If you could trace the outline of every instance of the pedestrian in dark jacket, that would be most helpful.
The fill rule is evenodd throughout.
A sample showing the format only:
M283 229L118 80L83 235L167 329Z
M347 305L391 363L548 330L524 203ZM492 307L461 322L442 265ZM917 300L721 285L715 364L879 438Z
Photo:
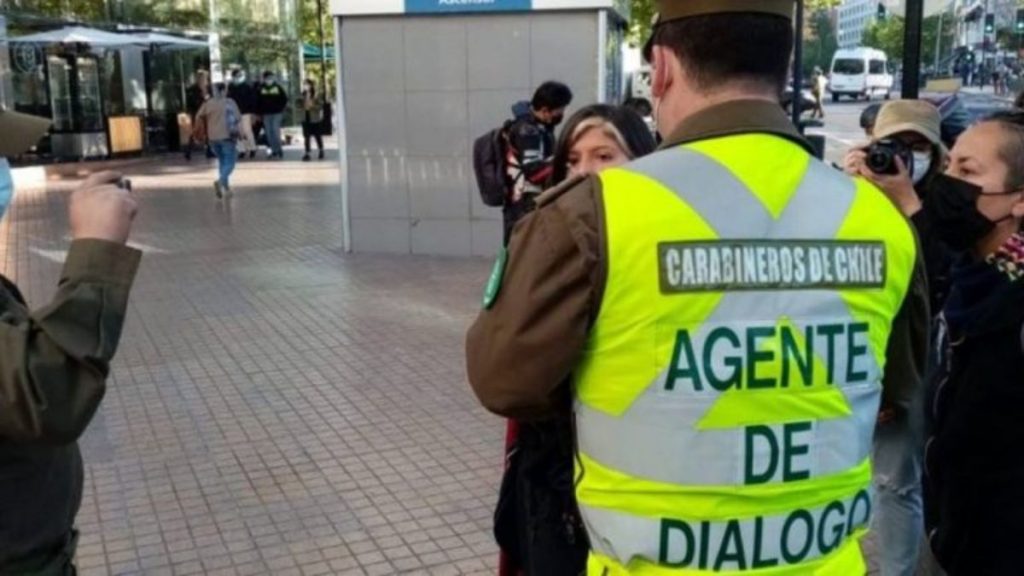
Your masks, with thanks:
M259 88L257 94L257 107L267 134L267 142L270 149L269 158L283 158L283 153L281 139L281 127L283 119L283 114L288 104L287 92L280 84L276 82L274 72L266 71L263 75L263 83Z
M1016 575L1024 573L1018 526L1024 515L1024 460L1020 454L1024 441L1024 232L1024 111L1000 113L965 131L955 144L946 176L932 186L926 207L932 214L937 231L951 248L963 251L951 274L952 288L936 333L940 367L931 384L928 406L929 434L925 454L925 494L926 522L930 546L942 568L952 575Z
M73 563L77 533L73 527L83 494L84 471L77 440L87 427L104 395L106 377L122 331L130 288L140 260L140 252L125 246L136 210L129 192L113 185L121 176L108 172L93 175L70 196L69 215L72 240L55 297L47 306L31 312L15 284L0 276L0 447L0 575L71 576L76 573ZM11 171L4 157L22 153L43 134L50 122L0 110L0 210L3 214L14 192Z
M562 120L567 106L572 102L573 94L565 84L549 81L537 88L530 102L522 101L512 107L514 119L507 130L508 146L506 153L509 189L503 209L505 235L503 240L507 243L516 222L533 209L535 197L544 190L550 179L553 171L552 163L555 145L555 129Z
M232 78L228 90L228 97L236 103L241 114L238 145L239 159L247 155L251 158L255 157L257 148L255 136L253 129L254 119L256 112L256 97L252 86L246 81L245 74L239 69L232 71Z
M324 97L317 92L314 80L306 80L301 102L303 113L303 131L305 150L303 161L309 161L311 157L311 141L315 139L318 149L318 159L324 159L323 131L322 126L325 121L324 113L325 103Z

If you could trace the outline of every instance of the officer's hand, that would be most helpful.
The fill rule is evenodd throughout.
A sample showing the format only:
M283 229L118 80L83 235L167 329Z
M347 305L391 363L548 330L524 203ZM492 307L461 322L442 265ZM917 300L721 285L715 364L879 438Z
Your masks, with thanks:
M922 209L922 203L916 192L908 170L902 159L898 156L894 158L897 169L897 174L877 174L873 172L862 162L859 169L859 175L869 180L882 190L906 217L912 216Z
M126 244L137 209L137 205L130 191L116 186L121 179L121 174L107 171L89 176L72 194L69 203L69 217L72 239L98 239L122 244Z

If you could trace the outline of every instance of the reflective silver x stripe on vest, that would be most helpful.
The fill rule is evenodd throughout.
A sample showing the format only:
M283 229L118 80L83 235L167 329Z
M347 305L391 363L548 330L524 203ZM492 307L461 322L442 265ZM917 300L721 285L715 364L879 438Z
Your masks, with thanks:
M738 486L743 484L743 428L697 431L697 423L723 395L713 390L700 392L684 389L664 390L667 367L625 413L616 418L576 401L579 451L603 465L633 477L685 486ZM811 162L803 180L777 221L759 200L723 165L700 153L681 147L636 161L627 168L659 182L693 208L717 232L719 239L834 240L854 201L856 190L854 182L819 162ZM872 430L878 407L881 370L871 353L861 369L868 373L867 385L845 386L841 375L834 387L843 394L854 416L816 421L812 432L810 473L812 478L845 471L860 465L870 454ZM691 332L695 343L703 341L715 326L773 325L785 314L800 331L813 322L854 323L846 302L833 290L726 292L711 317ZM633 516L629 522L607 521L608 512L581 505L594 548L625 563L633 557L658 558L658 521ZM835 365L842 366L848 361L846 347L836 346ZM818 552L814 549L807 559L812 560Z

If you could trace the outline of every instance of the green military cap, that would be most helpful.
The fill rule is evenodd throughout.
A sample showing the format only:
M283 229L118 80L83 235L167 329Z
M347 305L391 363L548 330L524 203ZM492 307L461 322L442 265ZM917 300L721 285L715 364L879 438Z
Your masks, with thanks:
M654 32L659 25L669 22L697 16L726 13L754 13L778 15L792 20L797 0L656 0L657 12L652 27L652 33L644 47L643 54L646 60L650 61L653 44Z

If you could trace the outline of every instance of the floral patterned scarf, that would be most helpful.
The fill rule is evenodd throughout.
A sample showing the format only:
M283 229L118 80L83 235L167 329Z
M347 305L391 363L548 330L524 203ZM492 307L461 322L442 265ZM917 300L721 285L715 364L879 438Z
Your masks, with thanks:
M986 258L987 263L994 266L1001 272L1010 278L1011 281L1017 281L1024 278L1024 232L1018 232L1006 241L1000 249Z

